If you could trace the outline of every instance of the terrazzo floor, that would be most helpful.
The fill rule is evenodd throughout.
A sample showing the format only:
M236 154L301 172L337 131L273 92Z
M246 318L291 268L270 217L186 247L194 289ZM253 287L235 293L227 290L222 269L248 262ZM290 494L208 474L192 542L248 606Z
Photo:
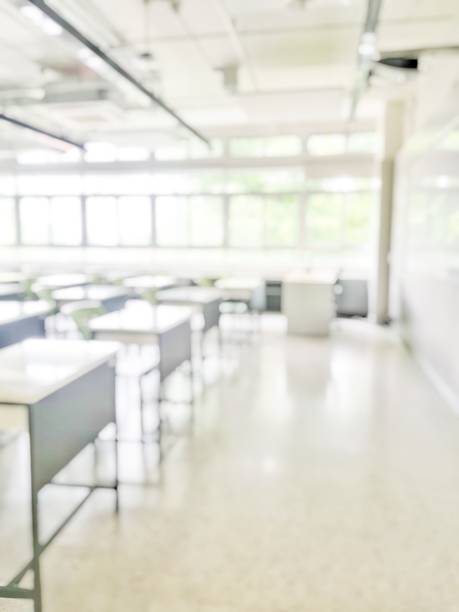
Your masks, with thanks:
M265 317L262 334L251 343L228 349L222 363L213 355L206 365L207 386L196 403L194 424L190 425L185 408L171 407L171 427L175 432L162 469L158 473L152 448L143 453L136 444L123 444L121 461L125 483L121 491L121 515L113 515L113 495L108 491L97 493L42 557L45 612L459 612L459 417L441 399L392 332L353 322L338 323L330 339L316 340L286 337L281 318ZM5 582L28 555L25 441L20 439L0 452L0 577ZM43 494L44 532L77 498L80 492L57 490ZM120 391L126 429L136 428L134 386ZM0 600L0 611L32 610L28 603ZM109 443L102 443L103 469L110 469ZM90 460L90 451L71 470L84 472Z

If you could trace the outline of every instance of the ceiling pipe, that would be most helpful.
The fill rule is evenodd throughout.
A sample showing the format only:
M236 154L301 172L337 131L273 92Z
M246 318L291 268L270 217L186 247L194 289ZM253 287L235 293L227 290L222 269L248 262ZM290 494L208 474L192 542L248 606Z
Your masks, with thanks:
M137 79L107 54L97 45L88 38L61 15L42 0L28 0L28 2L38 8L48 17L95 55L135 88L147 97L152 102L164 110L167 114L171 116L184 128L194 136L209 146L211 145L208 139L184 120L170 107L160 98L147 88Z
M355 84L352 92L349 117L349 121L352 121L355 117L360 100L367 87L373 64L377 59L376 33L379 23L379 19L382 7L383 0L368 0L366 15L362 32L359 41L357 63L357 74Z
M34 133L45 137L77 148L83 151L85 150L84 144L73 140L63 135L46 130L13 117L4 113L0 113L0 121L8 123L16 127L28 130Z

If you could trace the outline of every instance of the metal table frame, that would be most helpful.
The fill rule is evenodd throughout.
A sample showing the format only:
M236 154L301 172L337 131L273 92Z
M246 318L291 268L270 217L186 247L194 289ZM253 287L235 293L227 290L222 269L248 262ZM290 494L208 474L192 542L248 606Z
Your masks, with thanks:
M191 328L191 317L190 317L160 332L156 330L134 331L123 329L97 329L97 318L90 323L92 330L92 339L97 340L114 340L120 343L128 345L136 344L140 346L158 344L159 352L159 363L141 372L139 376L141 441L144 442L148 440L145 423L145 406L143 398L142 385L143 379L157 369L159 373L159 380L157 396L158 423L157 432L157 442L159 450L159 462L162 462L162 424L161 407L164 402L172 403L164 394L164 381L184 363L189 362L190 390L190 398L189 402L184 401L179 403L191 405L193 419L194 395L194 373L192 355ZM102 315L101 318L110 315Z
M27 405L19 404L27 410L28 420L31 483L32 558L10 581L6 586L0 586L0 598L32 600L34 605L34 612L43 612L40 563L40 556L60 533L97 489L112 489L115 493L115 512L119 512L119 489L118 430L116 414L115 383L115 364L107 361L35 403ZM115 481L111 484L96 483L91 485L79 483L58 483L54 481L55 476L65 467L88 445L95 442L100 432L112 422L115 426L114 452L115 456ZM46 541L40 542L40 516L39 493L46 485L52 485L87 488L87 493L72 511L58 526ZM33 588L24 588L20 586L23 579L29 571L33 571ZM75 398L78 398L79 410L75 410Z
M106 287L107 291L110 295L99 297L94 297L90 296L92 289L101 287L99 285L93 286L89 285L82 287L68 287L64 289L59 289L53 292L52 296L59 309L63 306L70 303L75 303L88 300L100 302L106 312L111 312L123 308L125 304L131 297L128 290L122 287L114 287L108 286ZM75 299L62 297L63 293L72 291L75 290L82 290L83 294L87 292L87 296L83 295L83 297Z
M240 303L245 305L252 324L252 333L260 331L260 314L266 309L266 283L261 279L255 279L251 282L236 278L219 279L214 286L223 293L222 303Z
M42 314L20 314L17 318L4 322L0 322L0 349L22 341L32 336L45 337L45 319L47 315L45 312ZM0 311L1 309L1 301L0 303Z
M25 299L25 291L21 284L17 284L7 283L6 284L0 283L0 301L21 301Z
M222 349L222 332L219 324L221 316L220 306L222 302L222 297L216 295L215 299L199 300L197 296L192 297L191 292L189 298L185 297L188 290L195 292L198 287L185 287L183 288L162 291L158 293L157 298L159 304L184 305L199 308L203 316L204 325L201 331L200 346L201 358L202 364L205 358L204 351L204 340L206 333L215 327L218 331L218 340L220 353ZM174 292L183 292L183 297L174 296Z

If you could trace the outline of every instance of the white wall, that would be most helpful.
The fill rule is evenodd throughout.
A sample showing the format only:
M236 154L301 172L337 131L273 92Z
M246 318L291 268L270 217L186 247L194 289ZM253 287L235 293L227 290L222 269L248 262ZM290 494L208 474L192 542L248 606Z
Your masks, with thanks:
M400 321L404 336L416 355L459 409L459 103L459 59L449 58L447 69L440 70L439 58L426 64L419 84L417 104L418 112L416 129L410 144L398 158L397 205L395 232L396 240L393 256L395 267L393 278L393 313ZM437 103L431 103L434 96Z

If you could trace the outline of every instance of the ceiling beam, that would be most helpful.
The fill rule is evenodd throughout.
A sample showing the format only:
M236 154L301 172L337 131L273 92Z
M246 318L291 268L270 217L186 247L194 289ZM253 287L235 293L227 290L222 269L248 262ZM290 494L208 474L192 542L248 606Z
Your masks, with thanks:
M66 144L77 148L84 151L85 149L84 144L73 140L63 135L46 130L32 124L23 121L6 114L0 112L0 121L8 123L16 127L28 130L34 133Z
M382 7L383 0L367 0L367 7L365 19L361 35L359 41L357 61L357 73L354 86L351 97L349 120L352 121L355 117L359 102L368 85L368 80L374 63L377 59L376 32L379 24L379 19Z
M57 24L66 32L88 49L125 80L168 114L174 118L179 124L194 136L208 145L210 144L207 138L183 119L167 104L159 97L150 90L145 87L138 79L126 70L117 62L107 54L96 44L88 38L61 15L42 0L28 0L28 2L38 8L49 18Z

